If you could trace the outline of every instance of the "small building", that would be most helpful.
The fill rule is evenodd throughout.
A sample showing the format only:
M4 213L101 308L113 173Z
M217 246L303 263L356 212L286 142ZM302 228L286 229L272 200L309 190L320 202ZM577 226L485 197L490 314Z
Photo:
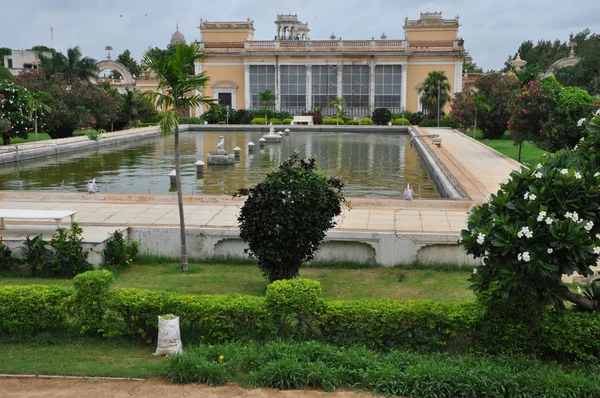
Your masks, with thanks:
M19 75L19 73L25 70L35 70L39 68L41 62L39 56L40 52L31 50L12 50L10 55L5 55L3 61L3 65L15 76ZM51 53L47 52L43 52L44 56L51 57Z
M310 40L308 23L299 22L297 15L288 14L278 15L275 22L276 30L273 40L254 40L254 20L221 22L200 21L201 40L199 46L204 56L195 63L196 73L205 72L211 78L203 94L235 109L254 109L262 107L258 94L269 89L276 95L275 109L295 114L321 107L324 114L335 114L330 102L337 96L345 99L347 105L346 114L358 117L370 115L375 108L385 107L396 113L404 109L415 112L421 110L420 97L421 86L431 71L444 71L454 94L462 90L462 64L469 56L462 39L458 38L459 18L443 19L440 12L425 12L416 20L404 19L405 38L389 40L384 31L379 39L345 40L332 34L329 40ZM200 114L205 110L198 108L195 113Z

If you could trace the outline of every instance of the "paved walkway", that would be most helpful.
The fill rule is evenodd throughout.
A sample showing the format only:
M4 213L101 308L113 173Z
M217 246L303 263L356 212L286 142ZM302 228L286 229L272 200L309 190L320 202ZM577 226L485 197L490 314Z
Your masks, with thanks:
M346 209L339 218L336 230L376 231L401 233L410 232L423 232L457 234L464 226L466 211L470 204L480 202L490 192L496 191L501 181L508 177L511 171L520 167L519 163L506 157L459 132L447 129L416 129L419 134L439 134L443 142L439 148L431 144L431 139L423 138L444 165L465 189L473 201L427 200L417 200L411 201L380 199L352 199L352 210ZM175 195L138 195L82 194L15 192L2 192L0 198L2 208L29 209L77 210L75 220L82 225L107 227L122 226L179 226L179 218ZM244 200L227 197L186 197L185 216L186 227L237 228L237 217ZM6 220L10 231L10 224L29 224L23 220ZM37 226L41 222L33 221Z

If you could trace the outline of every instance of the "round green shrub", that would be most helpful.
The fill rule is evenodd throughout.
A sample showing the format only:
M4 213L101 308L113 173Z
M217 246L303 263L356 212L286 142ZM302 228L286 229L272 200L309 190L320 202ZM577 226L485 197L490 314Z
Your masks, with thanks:
M323 120L323 124L326 125L345 125L344 121L340 118L324 118Z
M360 120L360 125L372 125L375 123L369 118L365 117Z
M360 121L358 120L352 119L350 120L345 124L350 125L359 125L360 123Z
M372 116L372 120L375 124L379 125L383 125L387 124L391 121L392 117L391 112L389 109L385 108L379 108L374 110Z
M410 121L406 118L398 118L394 120L393 124L396 125L402 125L406 126L410 125Z
M251 120L250 124L257 125L262 125L266 124L265 118L263 117L258 117Z
M272 118L268 120L270 121L268 122L275 124L273 125L278 124L283 124L281 119L276 118Z
M286 125L290 125L293 120L293 118L286 118L282 120L282 124Z

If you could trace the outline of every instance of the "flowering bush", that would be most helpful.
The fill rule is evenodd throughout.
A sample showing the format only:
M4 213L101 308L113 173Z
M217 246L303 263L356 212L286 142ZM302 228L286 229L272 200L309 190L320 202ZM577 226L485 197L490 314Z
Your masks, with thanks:
M600 253L600 213L597 206L600 200L600 115L588 124L589 134L576 151L563 150L545 158L534 167L512 172L509 180L501 185L501 189L472 210L467 222L467 228L461 232L461 243L468 253L482 259L482 265L474 270L472 278L474 291L486 291L494 281L500 282L500 289L504 297L534 297L543 303L549 303L559 307L567 300L591 310L600 310L600 301L588 299L572 292L562 283L562 276L576 272L587 277L593 273L589 268L597 263Z
M532 141L540 148L553 152L565 148L573 148L586 133L585 127L579 120L590 116L593 110L598 107L593 98L586 91L576 87L563 87L553 76L539 80L531 81L520 90L509 104L510 115L509 128L515 142Z
M104 260L103 268L114 270L122 270L132 265L135 258L139 253L139 243L134 241L129 237L125 239L122 232L115 230L110 236L107 242L107 248L102 253Z
M28 133L32 126L31 122L28 117L27 105L29 98L29 94L27 90L10 80L0 80L0 133L2 136L4 145L10 144L10 139L16 137L21 137L26 138Z

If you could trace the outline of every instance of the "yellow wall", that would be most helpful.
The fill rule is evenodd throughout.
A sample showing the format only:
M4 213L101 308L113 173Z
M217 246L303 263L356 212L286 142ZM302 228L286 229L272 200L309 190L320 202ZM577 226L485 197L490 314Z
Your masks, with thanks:
M243 42L249 38L249 40L253 40L254 36L252 31L248 30L243 30L226 32L212 31L204 29L202 32L202 42Z
M457 29L436 29L434 28L426 30L416 29L412 30L408 27L406 30L407 40L412 41L428 41L451 40L457 40Z
M217 97L215 94L213 86L226 88L233 87L230 83L222 81L224 80L233 82L238 86L236 90L236 102L234 105L235 109L243 109L245 104L244 101L245 97L244 74L244 69L243 65L235 66L211 66L210 63L203 63L202 69L210 78L206 88L203 94L208 97L216 99Z

